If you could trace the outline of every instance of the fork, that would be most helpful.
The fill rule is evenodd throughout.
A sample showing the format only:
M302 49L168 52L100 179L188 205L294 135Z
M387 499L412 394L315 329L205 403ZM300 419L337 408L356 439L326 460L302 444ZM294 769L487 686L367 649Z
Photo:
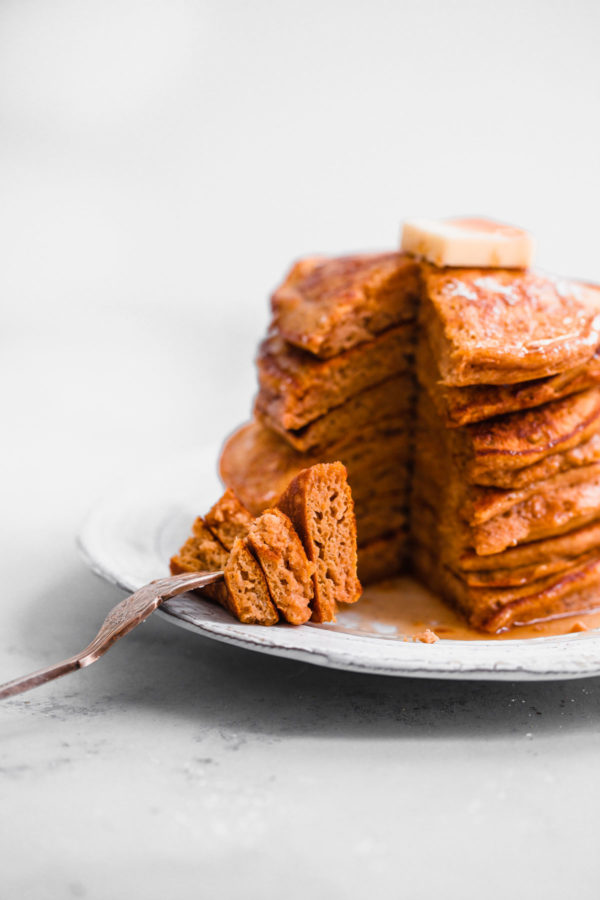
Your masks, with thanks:
M58 663L0 685L0 700L26 691L91 664L101 657L114 643L144 621L165 600L187 591L200 589L223 578L223 571L209 572L203 571L172 576L156 580L146 585L120 602L110 611L93 641L81 652Z

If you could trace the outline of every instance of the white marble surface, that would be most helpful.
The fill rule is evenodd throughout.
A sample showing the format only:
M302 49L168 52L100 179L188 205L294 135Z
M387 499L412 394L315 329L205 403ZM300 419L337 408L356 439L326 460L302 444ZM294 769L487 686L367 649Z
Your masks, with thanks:
M247 415L254 384L251 357L266 323L265 295L293 256L394 245L401 216L484 212L531 227L538 235L542 265L599 279L596 217L600 203L597 39L600 7L590 2L403 3L312 0L296 3L34 0L0 7L0 238L0 411L4 428L0 449L0 681L64 657L85 644L119 594L84 569L73 540L86 510L114 479L137 464L218 439ZM600 680L514 686L393 680L323 670L210 643L158 619L149 621L94 666L0 707L0 897L4 900L163 898L428 898L599 897Z

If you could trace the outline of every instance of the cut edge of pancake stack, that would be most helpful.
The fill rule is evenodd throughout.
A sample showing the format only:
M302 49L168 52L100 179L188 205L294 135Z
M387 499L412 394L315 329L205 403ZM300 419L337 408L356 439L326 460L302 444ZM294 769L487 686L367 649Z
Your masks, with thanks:
M456 220L450 223L421 223L405 227L403 252L301 260L272 297L272 324L258 355L259 388L253 421L228 439L221 458L221 476L255 515L275 502L293 476L316 462L340 459L346 466L356 508L360 577L364 584L411 569L428 586L460 609L471 624L487 631L600 606L600 291L594 287L541 275L530 269L531 244L525 232L480 220Z
M226 444L221 459L221 473L225 484L233 489L247 507L257 513L275 501L292 476L318 461L341 460L347 470L355 506L359 549L359 576L366 584L401 571L407 552L411 447L412 441L411 415L414 407L414 350L420 279L417 261L398 252L328 259L312 258L297 263L272 298L273 317L270 331L260 348L257 362L259 385L254 421L237 432Z
M423 581L454 603L474 626L492 632L516 625L600 606L600 392L596 352L600 338L600 294L597 289L542 276L530 270L443 268L424 265L417 373L419 384L411 515L414 569Z

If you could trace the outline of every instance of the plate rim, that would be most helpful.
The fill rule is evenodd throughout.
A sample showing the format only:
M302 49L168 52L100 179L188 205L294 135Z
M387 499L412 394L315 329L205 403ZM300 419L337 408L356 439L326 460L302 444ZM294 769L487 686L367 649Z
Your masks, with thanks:
M165 602L164 607L157 610L161 618L200 635L245 649L340 670L398 677L491 681L530 681L575 679L600 675L600 630L566 635L501 641L459 641L441 640L435 644L416 643L376 636L325 629L313 624L302 626L279 625L275 628L241 624L232 619L224 610L205 600L185 594ZM178 460L177 472L193 459L193 464L201 473L209 464L213 469L218 450L217 445L208 445L202 448L169 457L161 463L154 463L116 482L89 511L78 532L76 542L79 553L93 573L124 591L134 591L142 585L117 570L102 551L104 526L128 509L127 497L136 494L135 485L148 500L156 499L143 488L147 478ZM482 662L481 656L489 655L493 647L498 660ZM532 652L523 655L524 646Z

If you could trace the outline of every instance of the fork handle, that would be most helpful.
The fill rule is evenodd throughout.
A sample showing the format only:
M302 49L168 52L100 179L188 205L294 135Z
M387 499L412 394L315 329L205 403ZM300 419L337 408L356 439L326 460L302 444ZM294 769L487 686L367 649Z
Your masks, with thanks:
M29 690L57 678L67 674L81 667L80 661L76 656L61 662L5 683L0 686L0 700Z
M223 571L188 573L160 579L144 586L133 594L125 598L110 611L93 641L80 653L58 663L0 685L0 700L26 691L93 663L109 649L112 644L142 622L165 600L187 591L200 589L223 578Z

